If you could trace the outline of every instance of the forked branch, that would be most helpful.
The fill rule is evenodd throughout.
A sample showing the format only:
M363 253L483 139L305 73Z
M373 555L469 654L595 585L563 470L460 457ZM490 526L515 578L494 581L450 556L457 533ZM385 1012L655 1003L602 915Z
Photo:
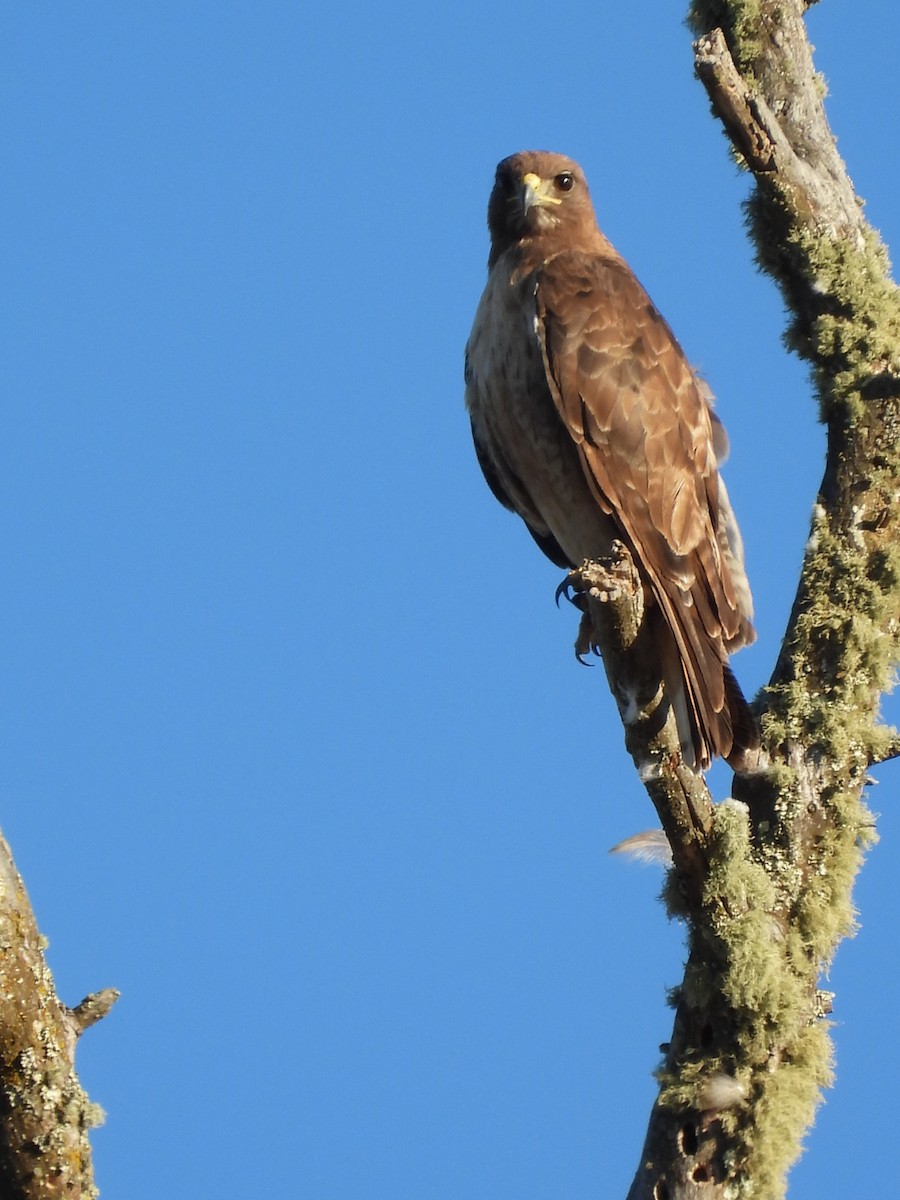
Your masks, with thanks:
M692 6L697 72L738 156L756 182L747 210L759 263L778 281L791 314L790 343L810 363L822 417L828 428L828 455L797 595L773 678L758 704L769 766L734 778L734 802L713 808L700 890L676 852L668 893L671 906L688 921L689 959L677 1001L674 1032L659 1074L660 1089L629 1200L743 1197L774 1200L784 1194L785 1178L831 1073L831 1047L824 1018L832 1003L817 985L841 938L853 930L852 884L865 847L872 839L872 822L862 798L870 765L896 754L897 734L879 725L879 703L897 665L900 598L900 301L878 236L867 225L827 123L803 21L804 0L699 0Z

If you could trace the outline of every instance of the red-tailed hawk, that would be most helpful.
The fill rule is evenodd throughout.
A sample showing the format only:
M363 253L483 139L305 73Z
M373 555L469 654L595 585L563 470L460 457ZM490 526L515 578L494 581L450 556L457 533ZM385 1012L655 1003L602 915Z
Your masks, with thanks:
M628 266L598 228L584 175L575 161L551 152L522 152L499 164L487 214L491 241L488 278L466 350L466 399L479 461L494 495L522 518L543 552L558 566L574 567L609 555L614 539L628 546L644 585L646 618L655 622L661 680L674 711L685 761L704 769L714 754L733 760L757 742L752 716L728 666L728 654L753 640L752 609L740 537L717 466L727 447L724 431L710 409L709 393L691 369L678 342Z

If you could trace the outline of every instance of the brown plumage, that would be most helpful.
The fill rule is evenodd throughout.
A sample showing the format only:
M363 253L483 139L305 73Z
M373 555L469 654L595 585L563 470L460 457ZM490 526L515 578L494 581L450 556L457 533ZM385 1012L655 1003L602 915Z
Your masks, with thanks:
M466 354L466 396L479 463L496 498L522 517L540 547L556 565L573 567L608 554L614 538L627 544L646 587L648 619L656 622L661 677L675 711L684 757L695 766L706 767L714 753L730 759L757 743L752 718L727 663L728 653L753 640L752 611L739 532L717 466L727 447L724 431L710 409L709 394L693 372L673 334L621 256L598 229L585 178L577 163L556 153L524 152L500 162L487 213L491 240L488 281L477 312Z

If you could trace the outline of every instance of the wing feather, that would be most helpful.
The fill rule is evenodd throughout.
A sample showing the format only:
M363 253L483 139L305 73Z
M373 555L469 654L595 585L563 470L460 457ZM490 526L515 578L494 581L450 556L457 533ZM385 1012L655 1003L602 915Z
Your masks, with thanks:
M752 638L749 615L742 611L740 587L732 578L719 527L719 488L714 433L708 398L671 331L629 268L617 257L569 251L552 258L538 271L536 328L542 347L548 386L563 423L578 446L583 470L597 502L621 527L673 633L685 675L694 722L709 745L700 754L730 752L732 733L725 665L728 651Z

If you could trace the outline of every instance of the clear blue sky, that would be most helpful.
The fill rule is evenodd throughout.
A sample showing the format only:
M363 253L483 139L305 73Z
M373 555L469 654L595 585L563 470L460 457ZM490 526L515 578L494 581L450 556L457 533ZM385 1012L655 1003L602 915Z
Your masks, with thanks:
M79 1048L80 1075L109 1118L94 1140L98 1183L107 1198L295 1196L310 1200L589 1200L625 1195L654 1093L651 1071L671 1025L664 990L679 981L683 937L655 902L659 873L608 858L608 847L654 820L625 752L601 670L582 670L572 657L575 613L553 607L557 573L488 493L475 463L462 404L462 350L485 274L485 206L496 160L519 148L558 148L585 165L604 229L624 252L716 392L734 446L727 477L746 537L760 641L734 663L750 693L768 677L787 617L824 445L802 367L783 352L780 298L753 267L739 209L746 192L697 82L677 4L399 5L161 2L6 5L1 15L5 354L1 481L0 821L26 879L64 999L115 984L123 1000ZM895 767L871 796L883 834L857 889L863 929L835 963L838 1079L793 1179L792 1200L882 1194L895 1140L898 842ZM890 0L855 5L829 2L809 14L839 142L872 220L897 247L900 9Z

